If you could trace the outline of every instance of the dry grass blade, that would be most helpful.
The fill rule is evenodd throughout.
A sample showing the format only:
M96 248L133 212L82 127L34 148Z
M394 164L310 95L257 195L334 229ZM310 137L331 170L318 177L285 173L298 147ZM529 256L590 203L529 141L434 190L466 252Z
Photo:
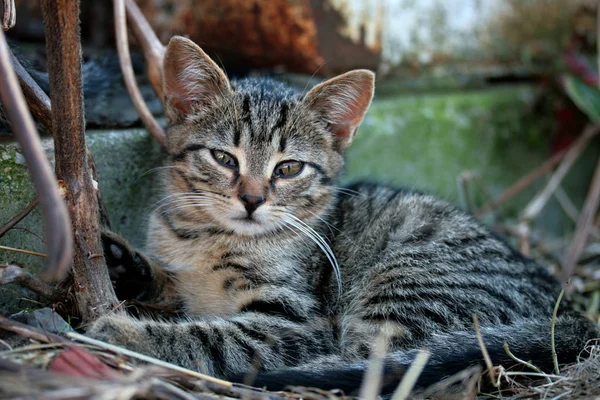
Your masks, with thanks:
M126 13L124 0L113 0L114 9L115 31L119 59L121 69L127 89L136 109L138 112L142 121L148 130L161 146L164 148L166 144L166 136L164 131L152 115L143 99L136 82L129 51L127 32Z
M90 338L73 332L69 332L65 335L73 339L118 353L130 357L168 369L183 373L190 376L220 385L226 387L231 387L232 383L203 374L168 363L158 359L135 352L127 349Z
M552 357L554 365L554 370L555 374L559 374L560 372L557 355L555 344L555 328L558 310L563 297L565 292L565 288L563 287L556 302L553 312L551 324L551 347Z
M417 394L417 398L423 398L444 399L448 400L455 399L459 400L470 399L475 399L477 392L477 384L481 375L482 367L478 365L476 365L451 376L438 383L432 385L423 391Z
M369 358L367 368L360 388L359 395L360 398L368 400L375 400L379 396L383 376L384 362L385 357L389 344L389 335L385 326L384 326L376 339Z
M3 32L0 32L0 97L17 139L22 148L37 195L41 205L45 231L45 236L48 243L48 256L46 277L59 280L65 276L71 263L72 247L72 240L69 216L50 165L42 149L40 139L28 109L10 60L10 53Z
M568 250L561 273L561 280L565 283L572 275L576 265L579 260L594 224L594 219L600 204L600 158L597 165L589 192L587 196L580 216L577 223L575 235Z
M506 343L505 341L503 346L506 353L512 359L518 363L523 365L541 374L545 373L540 369L534 365L529 362L522 360L514 355L510 350L509 346L507 342ZM551 382L550 378L547 378L547 379L549 383Z
M554 155L538 167L524 176L502 193L499 197L485 205L475 212L476 216L480 217L494 210L515 196L534 182L549 172L555 167L560 164L571 151L575 149L575 151L585 148L589 141L600 132L600 126L596 125L585 130L583 134L572 143L570 147Z
M495 387L499 386L496 379L492 361L490 357L482 337L479 323L477 315L473 314L473 321L476 334L477 338L488 372L491 384Z
M586 147L589 141L600 132L600 125L590 125L569 149L565 155L560 165L552 176L545 187L526 207L522 214L522 219L529 221L536 217L544 207L573 164Z
M492 201L485 205L475 212L475 215L479 217L491 212L518 194L526 188L546 174L553 168L557 166L563 159L568 151L566 149L554 155L538 167L521 178L515 183L503 192L502 194ZM572 144L576 146L576 142Z
M417 355L404 376L398 387L392 396L392 400L406 400L411 393L413 388L426 365L431 355L427 350L421 350Z
M0 245L0 250L15 252L39 257L43 257L46 258L47 254L42 253L33 251L16 248L5 246Z
M59 336L45 332L41 330L18 322L2 316L0 316L0 329L6 330L37 341L45 343L63 343L67 342L67 340Z

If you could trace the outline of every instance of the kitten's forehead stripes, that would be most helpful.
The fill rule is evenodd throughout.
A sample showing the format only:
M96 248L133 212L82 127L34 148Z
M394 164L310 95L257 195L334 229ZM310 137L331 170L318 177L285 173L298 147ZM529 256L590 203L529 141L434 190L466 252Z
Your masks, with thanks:
M282 153L284 153L286 149L287 142L287 138L285 136L281 135L280 138L279 147L279 151Z
M254 132L252 124L252 112L250 108L250 95L246 94L244 97L243 101L242 112L242 118L244 122L248 127L249 134L251 139L254 137Z
M272 128L269 140L273 141L274 136L277 131L281 131L287 122L287 119L289 107L288 102L282 102L279 114L279 118L276 123ZM280 153L285 151L286 142L286 138L282 135L280 135L279 149Z
M241 127L237 123L235 127L234 130L234 138L233 143L235 147L239 147L241 138L242 131L241 133Z

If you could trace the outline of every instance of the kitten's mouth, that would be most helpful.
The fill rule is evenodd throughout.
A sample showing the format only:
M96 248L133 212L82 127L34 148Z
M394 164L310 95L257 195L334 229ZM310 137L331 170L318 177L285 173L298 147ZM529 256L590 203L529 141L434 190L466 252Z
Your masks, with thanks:
M258 224L260 223L254 219L250 216L245 216L247 217L242 217L234 218L235 221L238 221L243 223Z

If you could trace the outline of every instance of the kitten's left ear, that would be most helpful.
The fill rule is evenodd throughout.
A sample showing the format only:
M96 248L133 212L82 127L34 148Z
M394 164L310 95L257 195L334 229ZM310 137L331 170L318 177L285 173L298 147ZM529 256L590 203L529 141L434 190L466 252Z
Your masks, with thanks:
M228 79L224 73L210 57L198 46L189 39L179 36L175 36L170 41L166 49L163 61L163 87L165 98L165 106L166 115L171 124L177 123L184 119L186 115L196 112L201 112L231 91Z
M375 74L367 70L354 70L328 80L314 87L305 97L303 101L313 110L320 114L328 124L328 128L334 136L336 149L341 152L349 146L372 100L374 89Z

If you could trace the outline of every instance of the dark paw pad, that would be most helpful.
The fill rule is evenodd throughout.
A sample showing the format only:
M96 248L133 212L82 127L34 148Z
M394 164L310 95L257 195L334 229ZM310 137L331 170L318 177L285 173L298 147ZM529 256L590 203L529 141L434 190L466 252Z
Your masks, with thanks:
M124 239L112 232L102 232L102 242L106 261L110 277L113 283L118 298L122 300L136 299L140 300L146 297L148 288L152 281L150 261L142 254L133 249Z

